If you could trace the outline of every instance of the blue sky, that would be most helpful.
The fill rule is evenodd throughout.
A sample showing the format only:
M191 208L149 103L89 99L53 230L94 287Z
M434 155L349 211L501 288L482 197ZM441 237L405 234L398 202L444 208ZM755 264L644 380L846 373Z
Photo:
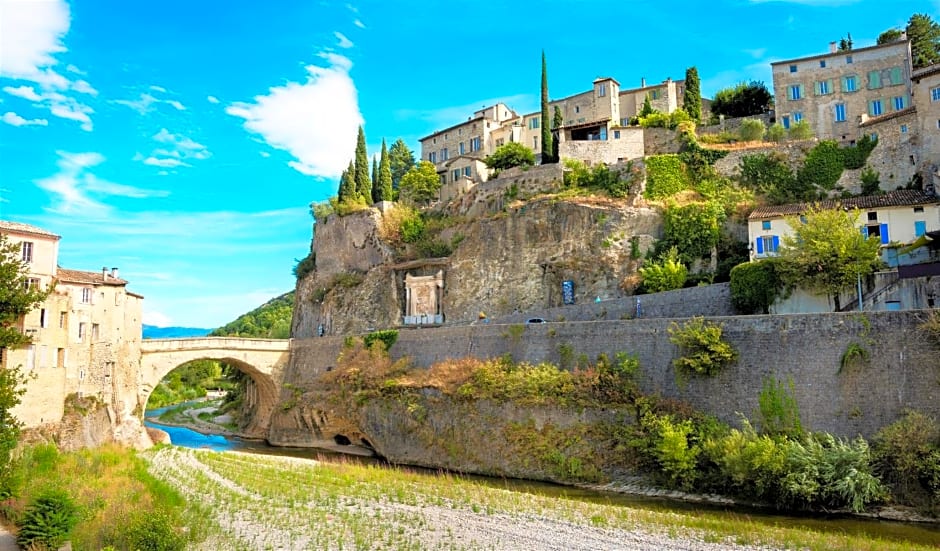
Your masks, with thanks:
M400 137L417 151L417 138L465 119L477 108L501 99L521 113L538 109L541 49L547 53L552 98L582 92L599 76L614 76L626 88L683 77L687 66L698 66L704 96L743 80L762 80L770 86L770 61L826 52L829 43L850 32L856 47L871 45L882 30L904 26L911 13L927 13L938 20L939 0L767 0L659 1L649 0L508 2L464 1L329 2L284 0L274 3L240 0L129 2L114 0L0 0L0 218L38 225L61 235L60 266L94 271L117 265L133 290L144 295L145 323L214 328L293 287L292 266L309 251L311 227L308 204L335 195L339 174L353 156L357 126L363 123L371 153Z

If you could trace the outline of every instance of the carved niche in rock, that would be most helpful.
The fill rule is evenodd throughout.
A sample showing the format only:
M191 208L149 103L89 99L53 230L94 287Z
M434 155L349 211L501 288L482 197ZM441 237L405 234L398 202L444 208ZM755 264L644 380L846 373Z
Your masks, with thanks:
M409 273L405 277L405 306L404 325L416 325L439 324L443 322L442 307L441 303L444 289L443 270L439 270L436 274L428 276L414 276Z

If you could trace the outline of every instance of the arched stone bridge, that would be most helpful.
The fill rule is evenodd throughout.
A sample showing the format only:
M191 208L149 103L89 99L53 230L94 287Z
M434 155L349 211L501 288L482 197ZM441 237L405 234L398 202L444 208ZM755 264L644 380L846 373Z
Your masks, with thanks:
M265 437L278 396L290 355L290 339L257 339L222 337L178 339L146 339L141 342L141 351L139 403L145 404L153 390L166 375L183 364L200 359L219 360L234 366L249 376L253 384L248 385L246 405L255 409L251 425L245 429L245 433L252 436Z

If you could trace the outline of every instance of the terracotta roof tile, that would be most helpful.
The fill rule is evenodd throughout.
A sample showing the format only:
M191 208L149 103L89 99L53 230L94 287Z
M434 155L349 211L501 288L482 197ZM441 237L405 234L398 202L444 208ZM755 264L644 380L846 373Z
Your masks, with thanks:
M0 232L4 230L21 232L51 237L59 239L59 236L53 233L38 227L23 223L0 220Z
M909 107L886 114L875 117L869 118L865 121L859 124L860 127L867 127L908 114L915 113L917 108L914 106L909 106Z
M59 267L57 271L57 278L62 281L67 282L74 283L98 285L126 285L127 281L122 279L109 276L106 280L101 272L94 272L66 269Z
M920 190L897 190L881 195L877 195L825 200L809 203L798 203L758 207L748 216L749 220L798 215L806 212L813 207L821 209L833 209L841 207L864 209L871 209L883 207L910 206L936 203L940 203L940 198Z

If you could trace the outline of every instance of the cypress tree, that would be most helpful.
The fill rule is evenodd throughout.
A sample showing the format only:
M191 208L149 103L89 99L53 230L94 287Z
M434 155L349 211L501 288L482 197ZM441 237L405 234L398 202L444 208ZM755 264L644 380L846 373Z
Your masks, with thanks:
M561 131L560 129L563 124L563 116L559 106L554 106L554 112L552 124L553 139L552 155L555 163L560 161L559 140L558 136Z
M372 192L372 183L369 176L369 165L364 132L361 125L359 126L355 156L354 169L353 173L356 191L361 198L367 202L371 201Z
M393 200L393 185L391 166L385 140L383 139L379 164L377 184L378 192L378 201L384 200L389 201Z
M372 160L371 181L371 196L372 202L379 202L379 186L378 179L379 175L378 162L375 156ZM384 138L383 141L384 144Z
M686 69L685 84L685 88L683 98L683 108L690 116L693 121L698 122L701 118L701 106L700 83L697 68L693 66Z
M554 156L553 137L549 123L550 115L546 57L543 49L542 54L541 87L541 131L542 153L542 164L550 163L554 163L558 161Z
M352 161L351 161L348 168L342 172L338 193L338 198L339 202L343 202L358 201L358 194L354 179L354 169Z

